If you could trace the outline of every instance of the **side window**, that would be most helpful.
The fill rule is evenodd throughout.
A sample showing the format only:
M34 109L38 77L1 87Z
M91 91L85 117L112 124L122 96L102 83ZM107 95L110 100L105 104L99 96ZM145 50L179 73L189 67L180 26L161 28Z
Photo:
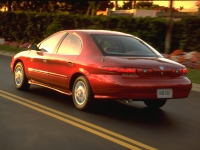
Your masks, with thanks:
M57 33L53 35L44 41L40 44L39 49L43 49L50 53L52 53L54 50L56 46L60 39L64 36L65 32L61 32Z
M73 34L68 34L63 41L60 46L57 53L59 54L74 55L78 55L80 54L81 46L82 46L80 38Z

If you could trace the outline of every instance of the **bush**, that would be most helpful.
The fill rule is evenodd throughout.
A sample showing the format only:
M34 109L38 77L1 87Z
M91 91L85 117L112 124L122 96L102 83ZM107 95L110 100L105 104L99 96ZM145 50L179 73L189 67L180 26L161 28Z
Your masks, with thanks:
M166 25L166 19L145 17L146 18L135 18L123 16L95 16L93 17L81 15L68 14L60 13L40 13L8 12L0 12L0 18L1 22L0 27L0 37L4 37L6 41L28 42L37 43L48 36L55 32L62 30L77 29L98 29L113 30L128 33L137 36L145 41L154 47L163 54L164 50L164 46L167 23ZM200 51L200 46L199 42L200 36L200 30L199 26L200 22L200 18L187 18L180 21L174 22L174 26L172 35L171 48L170 53L175 49L182 49L185 51Z

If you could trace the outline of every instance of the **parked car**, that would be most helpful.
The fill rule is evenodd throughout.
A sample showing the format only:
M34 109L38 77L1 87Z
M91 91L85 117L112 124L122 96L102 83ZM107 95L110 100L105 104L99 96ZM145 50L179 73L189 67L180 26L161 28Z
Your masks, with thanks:
M186 67L176 62L165 58L156 50L142 40L132 35L114 31L98 30L65 30L56 33L43 40L43 41L36 45L30 45L29 50L23 51L15 55L12 59L10 67L14 75L14 83L17 89L22 90L28 90L31 84L33 84L49 88L68 95L72 95L74 104L78 110L85 110L92 106L92 102L96 99L113 100L144 101L147 107L157 108L162 107L168 99L174 99L187 98L192 87L192 83L186 76L188 71Z

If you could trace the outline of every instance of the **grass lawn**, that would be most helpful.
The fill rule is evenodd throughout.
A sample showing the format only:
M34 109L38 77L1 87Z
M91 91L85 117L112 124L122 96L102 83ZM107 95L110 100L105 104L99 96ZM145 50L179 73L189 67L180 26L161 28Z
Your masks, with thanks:
M25 48L21 48L12 46L2 45L0 43L0 51L3 51L15 53L25 50L27 49Z
M196 70L194 69L188 68L188 72L187 76L193 83L197 83L200 84L200 70Z
M197 70L188 68L188 72L187 76L193 83L197 83L200 84L200 70ZM0 45L0 51L4 51L16 53L27 49L24 48L14 47L12 46Z

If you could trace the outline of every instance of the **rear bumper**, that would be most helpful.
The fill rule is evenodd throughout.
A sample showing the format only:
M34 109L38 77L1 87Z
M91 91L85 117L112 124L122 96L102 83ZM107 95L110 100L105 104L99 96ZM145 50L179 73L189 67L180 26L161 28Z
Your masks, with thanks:
M131 77L126 77L115 75L116 76L98 75L90 75L89 77L89 81L94 94L95 99L96 98L115 99L129 99L138 100L153 99L157 99L157 89L172 89L173 92L171 100L172 99L184 98L188 97L192 87L192 83L191 82L188 78L184 76L171 78L153 78Z

